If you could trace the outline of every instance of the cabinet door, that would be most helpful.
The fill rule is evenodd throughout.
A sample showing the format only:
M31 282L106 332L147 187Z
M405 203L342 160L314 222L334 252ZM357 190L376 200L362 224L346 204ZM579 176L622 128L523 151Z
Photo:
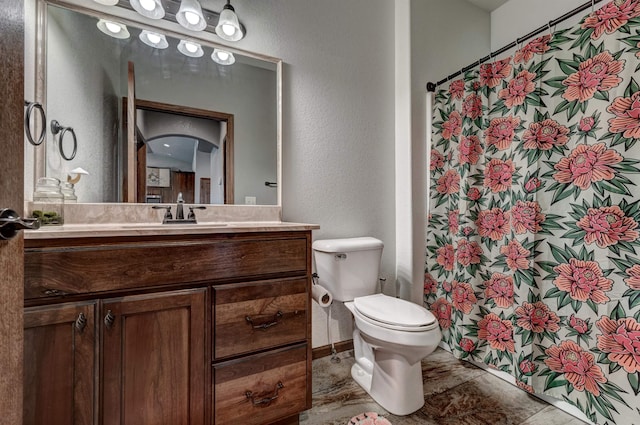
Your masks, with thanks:
M53 306L26 308L24 316L24 389L23 424L72 425L88 425L94 423L95 328L95 303L75 303Z
M142 424L167 425L203 425L205 421L205 383L208 369L206 351L206 289L198 289L119 298L105 301L101 308L102 332L102 424L107 425L138 425Z

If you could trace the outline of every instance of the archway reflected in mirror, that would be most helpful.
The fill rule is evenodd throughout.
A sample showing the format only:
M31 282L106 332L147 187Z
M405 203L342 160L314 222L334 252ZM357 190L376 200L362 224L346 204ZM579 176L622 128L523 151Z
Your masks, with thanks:
M145 202L150 203L176 202L178 193L182 193L186 203L215 204L222 204L224 200L224 188L222 174L223 165L219 146L206 140L192 137L188 135L164 135L146 141L146 189Z

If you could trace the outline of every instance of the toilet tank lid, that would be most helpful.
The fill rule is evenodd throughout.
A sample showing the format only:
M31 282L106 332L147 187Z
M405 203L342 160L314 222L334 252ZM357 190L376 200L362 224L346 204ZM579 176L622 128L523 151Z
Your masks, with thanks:
M349 252L369 250L378 249L382 249L384 245L382 241L372 237L358 237L354 238L333 239L323 240L315 240L312 245L313 250L317 251L333 253L342 252Z

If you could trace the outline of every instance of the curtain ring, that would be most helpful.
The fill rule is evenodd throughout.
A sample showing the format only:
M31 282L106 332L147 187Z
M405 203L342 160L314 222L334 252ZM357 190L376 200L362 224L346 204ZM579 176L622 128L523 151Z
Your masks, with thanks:
M24 101L25 105L27 109L25 113L24 124L25 133L28 140L33 146L37 146L41 145L44 141L46 137L46 115L43 108L41 104L36 102L32 102ZM40 134L37 141L34 138L30 128L31 116L34 109L38 110L41 116L42 124Z
M63 159L70 161L74 159L76 155L77 151L77 138L74 130L70 127L65 127L61 126L57 120L52 120L51 125L51 130L54 136L59 133L58 141L58 145L60 153ZM67 132L71 132L70 133L73 139L73 150L71 155L67 156L64 151L63 143L64 137Z
M593 14L595 10L595 0L591 0L592 12Z

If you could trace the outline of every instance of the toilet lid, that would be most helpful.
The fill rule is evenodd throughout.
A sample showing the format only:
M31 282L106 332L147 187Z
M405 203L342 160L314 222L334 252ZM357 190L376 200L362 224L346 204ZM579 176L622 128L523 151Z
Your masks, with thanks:
M423 307L414 303L382 294L369 295L371 296L358 297L354 299L354 306L361 314L373 320L384 324L409 328L415 328L428 326L434 324L436 320L435 316L429 311Z

